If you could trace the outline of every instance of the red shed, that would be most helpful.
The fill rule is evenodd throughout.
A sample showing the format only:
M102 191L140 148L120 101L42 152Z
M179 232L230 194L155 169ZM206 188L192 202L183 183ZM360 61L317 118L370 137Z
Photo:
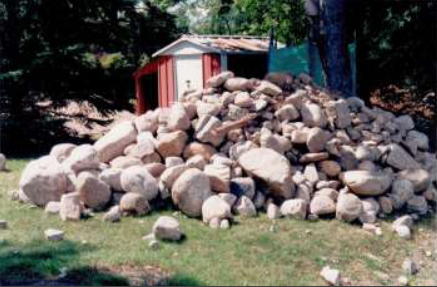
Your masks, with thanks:
M267 58L269 43L269 37L210 35L183 35L182 37L153 54L152 60L134 73L136 96L136 113L141 114L148 110L158 107L167 107L180 98L187 89L202 89L207 79L225 70L230 70L239 76L263 78L267 71Z

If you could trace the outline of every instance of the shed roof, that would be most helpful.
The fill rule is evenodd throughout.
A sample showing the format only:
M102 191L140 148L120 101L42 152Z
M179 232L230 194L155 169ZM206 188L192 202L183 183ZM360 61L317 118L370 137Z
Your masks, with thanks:
M268 51L269 47L269 37L250 36L242 35L204 35L184 34L179 39L163 48L153 54L154 58L156 56L168 54L171 49L184 42L188 42L207 52L222 53L236 53L253 52L264 53Z

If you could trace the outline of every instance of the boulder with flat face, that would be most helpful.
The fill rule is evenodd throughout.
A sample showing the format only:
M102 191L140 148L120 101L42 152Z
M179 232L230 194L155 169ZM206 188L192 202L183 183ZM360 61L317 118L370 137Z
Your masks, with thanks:
M126 147L136 141L137 131L134 126L132 122L127 121L119 124L112 128L109 132L94 143L94 147L98 153L98 157L101 162L108 162L118 156L122 155Z
M242 154L238 159L238 163L247 173L260 179L267 183L270 188L270 192L277 196L281 196L284 198L291 198L293 195L295 187L292 178L292 169L289 162L285 157L271 149L263 148L254 148Z
M399 170L412 169L416 169L420 168L420 164L410 155L409 155L407 151L397 144L391 144L389 147L389 153L386 161L388 165L389 165Z
M77 191L72 193L64 194L61 198L61 199L59 207L59 214L62 220L65 221L76 221L80 219L82 210L82 206L80 200L80 195ZM46 208L48 207L47 205Z
M99 210L103 209L109 201L111 197L111 193L110 186L89 172L81 172L78 177L76 183L76 189L79 195L82 202L87 206L94 209Z
M160 155L165 158L168 157L176 157L181 155L184 150L188 137L186 133L182 131L175 131L175 132L159 134L156 145L156 148Z
M62 164L66 171L71 171L77 174L81 171L86 170L95 169L99 168L100 163L97 150L91 145L87 144L83 144L74 148L70 153L68 157L63 160Z

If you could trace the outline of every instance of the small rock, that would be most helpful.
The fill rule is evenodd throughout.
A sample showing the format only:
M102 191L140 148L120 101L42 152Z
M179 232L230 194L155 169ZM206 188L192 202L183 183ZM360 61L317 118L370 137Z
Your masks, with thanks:
M400 237L404 239L411 239L411 232L410 228L404 225L400 225L395 227L395 230L399 236Z
M44 231L45 238L50 241L60 241L64 239L64 232L60 230L54 229L48 229Z
M408 286L409 282L408 278L406 276L402 275L403 276L398 277L398 284L401 286Z
M150 240L149 244L148 242L148 247L153 250L159 249L160 245L158 241L153 239L154 240Z
M324 266L320 274L324 280L330 284L330 285L337 286L341 285L341 275L339 271L335 269L332 269L328 266Z
M6 158L4 154L0 153L0 171L4 171L6 168Z
M50 201L52 202L47 203L45 207L45 213L52 214L59 214L60 210L60 206L61 206L60 202L54 201Z
M151 209L150 205L146 198L141 194L133 192L129 192L125 194L121 197L120 204L120 211L125 212L132 214L141 215L147 214Z
M228 219L224 219L220 221L220 228L223 229L229 229L230 227L230 223Z
M402 268L405 273L405 275L410 276L415 275L418 271L418 267L416 263L412 260L410 258L406 258L408 259L405 259L402 265Z
M256 207L255 206L251 200L246 196L242 195L237 201L237 202L234 207L234 211L238 214L245 217L253 217L257 215Z
M174 218L169 216L160 216L153 226L153 233L157 239L177 241L181 239L183 235L179 222Z
M271 202L267 204L267 217L270 219L276 219L280 217L280 211L279 207L275 204Z
M220 226L220 219L218 218L212 218L209 222L209 227L213 229L218 229Z
M7 229L8 225L6 220L0 220L0 229Z
M103 217L103 220L109 222L116 222L120 221L122 213L121 215L121 211L120 208L117 204L116 206L111 207L108 212L105 213Z
M230 192L238 197L240 197L243 195L247 196L248 198L253 199L255 195L255 183L253 179L249 177L236 177L231 180L230 188Z
M80 219L82 211L82 206L80 200L80 196L78 192L74 192L72 193L64 194L61 198L61 200L59 206L59 214L62 220L65 221L69 220L70 221L76 221Z
M320 167L321 171L330 177L335 177L339 175L341 171L341 166L335 161L329 160L325 160L327 161L323 161L320 163Z

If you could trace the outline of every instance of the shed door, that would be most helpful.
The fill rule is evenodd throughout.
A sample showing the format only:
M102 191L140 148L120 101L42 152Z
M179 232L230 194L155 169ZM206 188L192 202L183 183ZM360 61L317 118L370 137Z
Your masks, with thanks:
M181 99L183 93L188 89L203 89L203 81L202 60L201 55L179 55L175 57L176 73L176 85L178 100Z

